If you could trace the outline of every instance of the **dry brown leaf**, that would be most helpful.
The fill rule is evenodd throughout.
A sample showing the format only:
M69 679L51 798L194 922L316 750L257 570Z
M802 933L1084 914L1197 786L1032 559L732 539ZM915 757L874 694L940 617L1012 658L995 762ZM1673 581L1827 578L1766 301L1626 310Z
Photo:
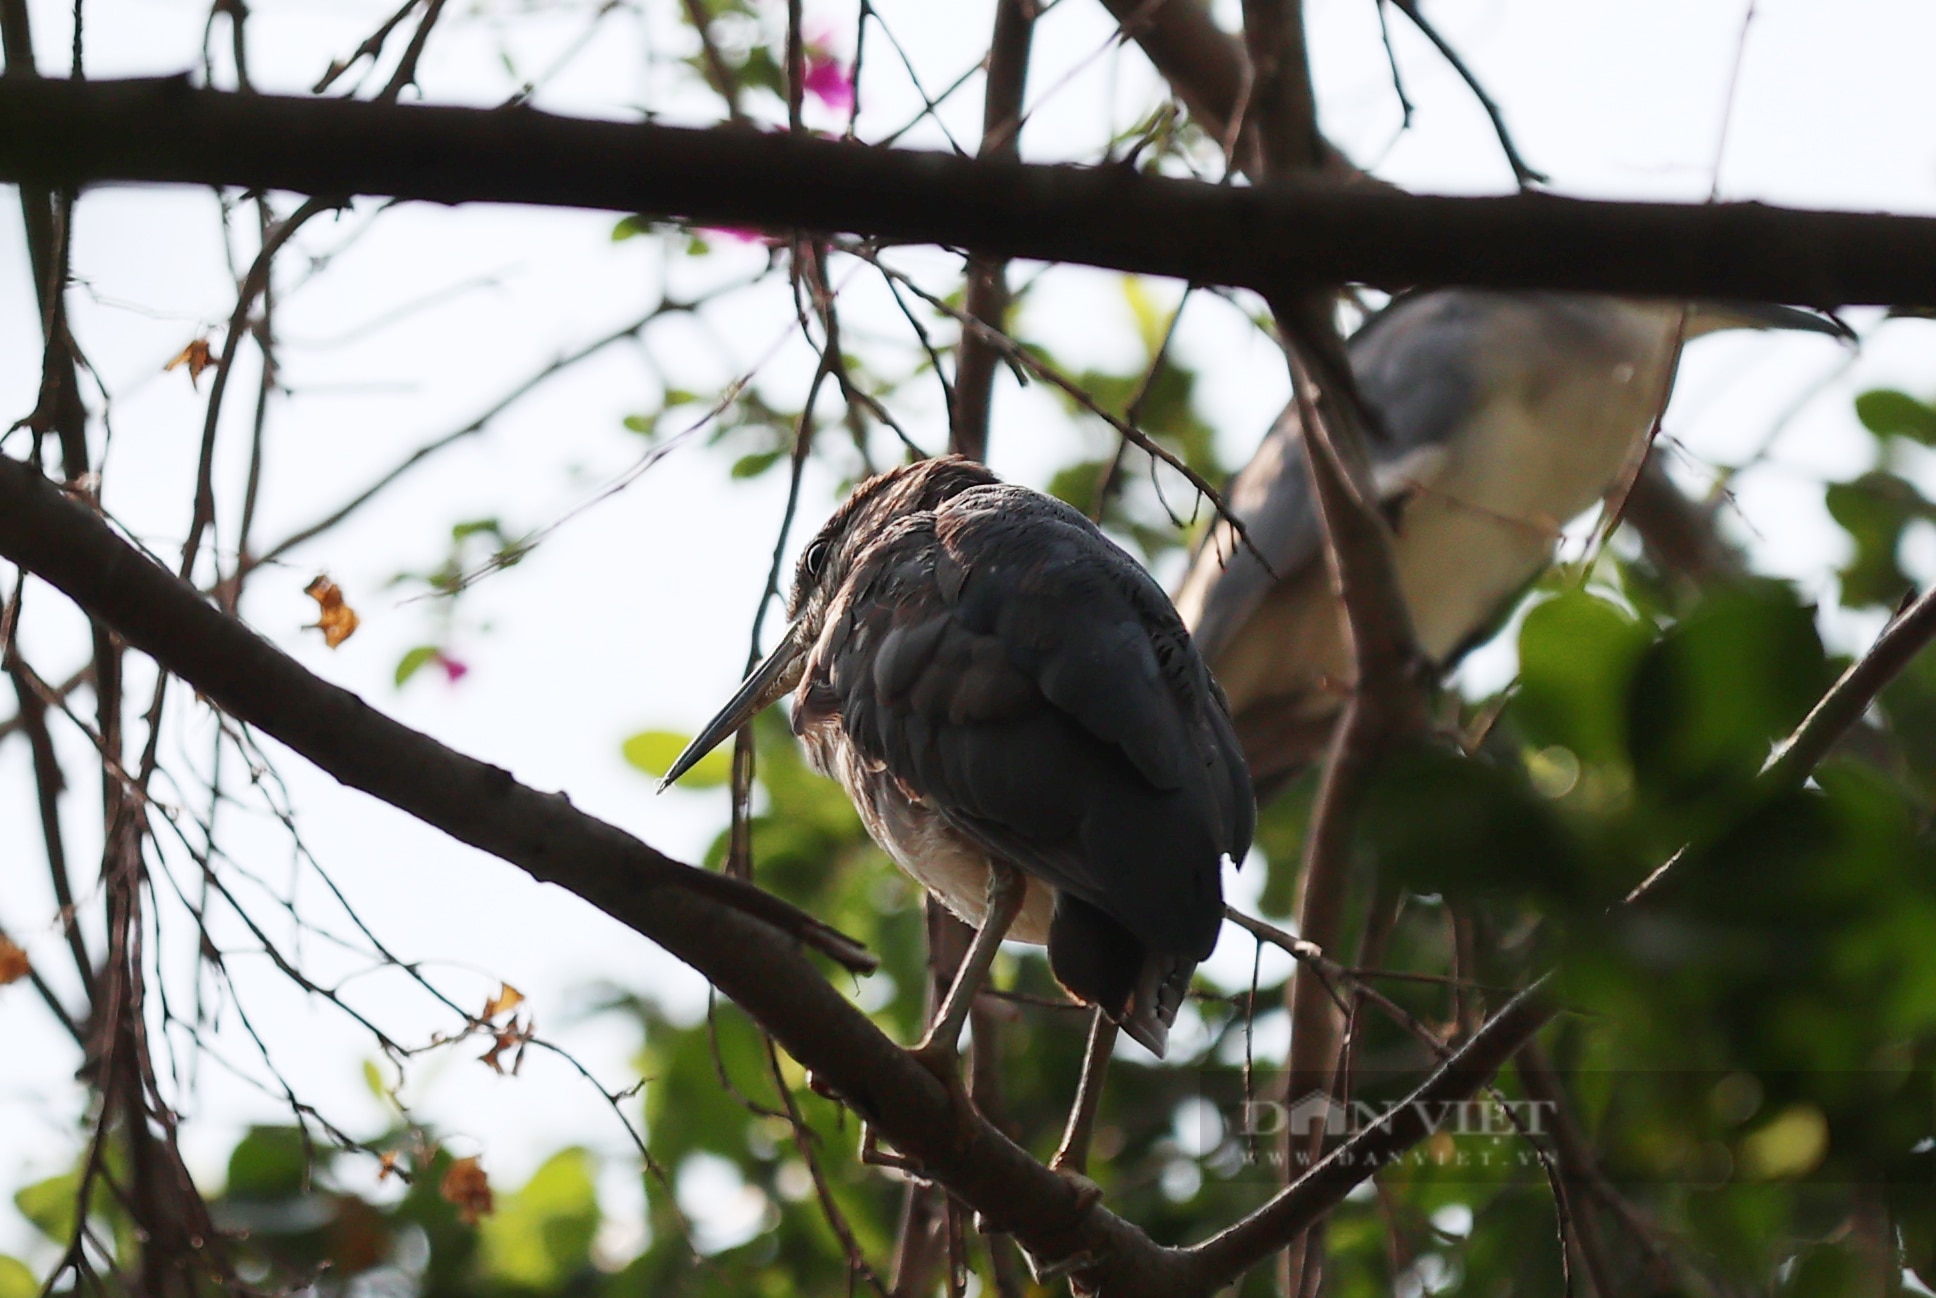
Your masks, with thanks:
M179 353L164 366L164 373L180 367L186 366L193 387L197 388L200 374L215 364L208 340L204 337L194 339Z
M492 1047L479 1059L500 1075L507 1074L501 1058L508 1051L515 1050L509 1071L509 1075L516 1076L521 1068L525 1047L533 1038L535 1030L533 1021L518 1022L515 1018L509 1025L494 1031Z
M400 1156L397 1151L386 1151L381 1155L378 1176L379 1183L383 1181L393 1174L398 1174L398 1167Z
M31 971L31 962L25 950L8 938L0 935L0 987L9 984L27 976Z
M488 1001L482 1013L482 1018L487 1021L491 1020L523 1003L526 998L522 993L508 983L501 983L499 993Z
M346 602L340 588L325 575L318 575L305 588L305 592L317 601L319 608L319 621L308 628L323 630L327 647L335 650L355 632L360 623L359 617Z
M492 1190L478 1158L473 1156L455 1160L443 1178L440 1187L442 1197L457 1207L465 1224L476 1225L480 1218L494 1211Z

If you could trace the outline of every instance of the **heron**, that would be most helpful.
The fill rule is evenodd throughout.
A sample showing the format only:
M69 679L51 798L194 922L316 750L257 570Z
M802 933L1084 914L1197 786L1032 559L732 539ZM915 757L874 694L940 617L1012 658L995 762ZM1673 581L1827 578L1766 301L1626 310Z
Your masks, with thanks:
M862 482L800 554L781 639L669 769L661 788L788 691L794 694L790 723L814 767L843 785L875 843L977 934L916 1052L951 1078L960 1030L1003 938L1046 945L1052 975L1093 1013L1090 1049L1059 1163L1079 1167L1102 1065L1118 1028L1160 1057L1194 968L1212 952L1223 919L1222 862L1242 863L1252 839L1255 810L1249 775L1221 693L1162 587L1083 514L1058 500L1000 480L981 463L949 455L898 467Z
M1772 305L1653 302L1562 293L1444 289L1402 294L1349 339L1349 362L1372 419L1369 438L1375 490L1392 528L1395 561L1421 652L1443 670L1480 642L1554 556L1562 528L1638 470L1673 381L1682 341L1729 328L1787 328L1853 337L1838 320L1806 311ZM1276 423L1228 491L1229 511L1247 525L1248 545L1220 518L1207 533L1178 591L1177 607L1222 686L1259 788L1276 787L1320 755L1351 686L1352 670L1339 601L1329 579L1295 405Z

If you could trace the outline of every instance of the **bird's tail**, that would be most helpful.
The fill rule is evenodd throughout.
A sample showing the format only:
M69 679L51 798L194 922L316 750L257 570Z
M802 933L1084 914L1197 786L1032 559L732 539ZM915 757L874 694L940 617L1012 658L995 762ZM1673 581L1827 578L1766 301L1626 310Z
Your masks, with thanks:
M1119 1021L1125 1032L1160 1058L1166 1054L1167 1037L1197 964L1194 960L1174 953L1146 952L1132 996Z

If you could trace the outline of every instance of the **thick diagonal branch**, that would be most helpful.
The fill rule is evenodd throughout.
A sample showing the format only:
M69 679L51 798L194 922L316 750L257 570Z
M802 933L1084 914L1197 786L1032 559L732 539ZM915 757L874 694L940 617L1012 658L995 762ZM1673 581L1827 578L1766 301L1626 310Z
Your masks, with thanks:
M1831 307L1855 302L1936 306L1936 219L1783 209L1750 203L1697 205L1586 202L1532 193L1490 198L1430 198L1331 185L1275 183L1248 189L1134 174L1127 169L1035 165L886 149L794 136L566 119L524 108L489 111L203 92L180 82L0 82L0 179L60 184L116 180L269 188L335 196L378 195L442 202L509 202L648 213L712 224L852 233L884 241L941 244L999 257L1068 262L1276 293L1356 281L1392 290L1426 283L1564 289L1679 298L1740 298Z
M99 515L74 501L28 466L0 456L0 554L63 592L226 712L268 734L342 781L582 897L699 970L903 1152L990 1222L1009 1229L1036 1256L1051 1260L1087 1253L1108 1260L1097 1272L1107 1292L1130 1296L1194 1292L1180 1283L1190 1272L1186 1253L1154 1245L1132 1225L1084 1202L1077 1190L975 1115L958 1113L937 1078L881 1032L826 981L801 948L803 941L856 959L832 931L752 886L686 866L572 807L564 796L542 794L381 714L351 693L318 678L114 534Z

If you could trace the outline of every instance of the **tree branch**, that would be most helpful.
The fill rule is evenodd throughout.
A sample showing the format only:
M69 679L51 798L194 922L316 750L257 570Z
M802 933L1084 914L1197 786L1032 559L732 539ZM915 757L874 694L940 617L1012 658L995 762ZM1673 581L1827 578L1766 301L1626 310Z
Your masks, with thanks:
M838 141L565 119L523 108L483 111L195 91L182 81L24 82L0 80L0 178L56 184L116 180L245 186L332 195L384 195L441 202L498 201L651 213L712 224L855 233L886 241L938 243L999 257L1071 262L1187 280L1281 291L1357 281L1391 289L1430 283L1777 301L1832 307L1852 303L1936 305L1936 219L1781 209L1752 203L1695 205L1587 202L1532 193L1482 199L1423 197L1308 184L1247 189L1136 175L1124 169L1033 165L856 146Z
M1351 1188L1427 1136L1429 1115L1442 1112L1441 1105L1470 1099L1556 1012L1547 995L1545 977L1521 992L1399 1104L1334 1151L1255 1214L1189 1251L1208 1281L1220 1285L1230 1283L1303 1232L1341 1202Z
M959 1111L939 1080L842 997L798 947L803 942L852 958L859 954L833 931L750 885L685 866L552 796L519 784L506 772L462 755L376 712L357 697L316 677L112 533L101 517L72 500L28 466L0 456L0 554L61 590L230 715L269 734L340 780L580 896L693 966L773 1033L776 1040L935 1180L1035 1254L1051 1261L1089 1253L1101 1291L1127 1298L1194 1292L1187 1252L1153 1245L1137 1228L1096 1205L971 1111Z
M987 61L982 157L1009 160L1018 158L1031 38L1037 9L1036 0L999 0ZM997 349L979 331L964 330L959 346L951 415L950 450L973 459L986 459L993 380L998 360ZM972 257L967 270L966 311L996 331L1005 331L1010 298L1005 260Z

